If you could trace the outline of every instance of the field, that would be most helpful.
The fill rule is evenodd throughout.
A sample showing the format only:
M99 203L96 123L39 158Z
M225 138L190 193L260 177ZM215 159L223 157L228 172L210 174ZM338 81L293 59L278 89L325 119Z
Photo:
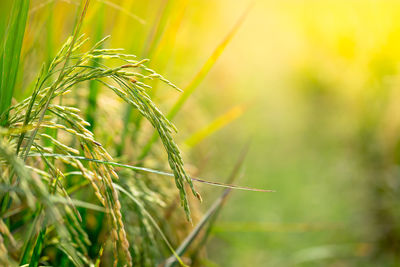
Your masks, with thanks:
M399 3L395 1L323 0L288 1L108 0L14 0L0 1L0 180L0 266L351 266L399 266L400 232L399 193L400 132L399 77L400 41Z

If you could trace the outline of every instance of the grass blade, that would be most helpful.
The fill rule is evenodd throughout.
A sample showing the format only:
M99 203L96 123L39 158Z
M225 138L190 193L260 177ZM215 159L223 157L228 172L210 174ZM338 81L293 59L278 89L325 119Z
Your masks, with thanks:
M130 10L125 8L121 5L119 5L111 1L103 0L98 0L98 1L103 3L109 7L110 7L123 13L129 17L135 20L141 24L143 25L146 24L146 21L140 17L133 13L129 11Z
M211 206L208 210L204 215L200 221L192 231L185 239L175 252L180 256L182 256L197 237L198 235L208 222L210 222L209 227L215 220L217 215L221 209L222 205L226 202L228 196L232 189L233 188L226 188L221 195ZM228 179L227 183L232 183L238 175L241 168L246 157L248 151L249 145L246 145L239 157ZM175 257L171 257L166 260L164 267L170 267L175 266L176 262ZM195 250L198 251L199 247Z
M21 51L29 8L29 0L15 0L12 7L11 16L5 36L4 44L1 46L0 57L0 125L3 126L7 124L8 115L7 111L11 103L18 71Z
M56 89L58 84L62 79L63 78L65 69L67 65L73 48L76 41L87 10L90 0L86 0L84 5L82 9L82 12L77 23L75 24L73 37L70 45L68 51L64 64L60 72L57 80L50 90L49 95L47 101L44 106L42 111L35 129L34 130L29 139L27 145L25 149L25 154L24 159L26 159L34 140L37 133L44 118L46 112L50 104L52 97L53 94Z
M223 206L226 202L231 191L231 189L225 189L222 195L223 195L223 199L221 203L217 208L212 216L209 220L209 222L204 231L205 233L195 249L193 250L193 254L191 255L192 261L193 262L195 262L197 258L199 252L202 247L204 247L208 239L216 221L223 207ZM249 145L245 146L234 167L227 181L227 183L234 183L237 178L238 178L239 172L247 155L248 149L249 149Z
M184 91L171 109L167 115L167 119L172 120L187 100L193 93L198 86L204 79L233 38L244 21L250 9L249 7L241 16L235 24L231 30L225 37L219 45L218 45L199 71L188 85L183 91ZM138 158L139 160L143 160L147 155L150 151L153 144L157 139L157 135L158 134L154 133L149 141L147 142Z
M7 19L9 14L8 13L10 9L11 11L11 5L12 5L11 1L0 1L0 40L4 40L4 36L6 31L7 25ZM2 50L2 46L5 44L2 42L0 42L0 47Z
M97 101L99 90L99 83L92 79L89 83L89 89L88 104L86 112L86 118L90 125L88 128L92 132L95 126L95 121L97 109ZM104 26L104 3L100 3L99 11L95 14L97 14L95 30L95 42L99 41L103 38ZM101 58L94 58L92 66L96 67L100 66L101 62ZM103 47L102 45L98 48L100 49Z
M187 267L183 262L179 256L175 251L165 235L155 220L150 214L136 198L130 193L126 190L120 186L116 184L113 185L121 192L128 196L142 211L148 218L153 225L153 226L159 233L166 244L173 254L174 255L174 259L178 261L181 265L182 266Z
M46 228L42 228L37 238L36 244L34 248L33 252L30 258L30 260L29 267L36 267L39 265L40 255L43 245L43 240L44 242Z
M152 52L158 41L161 35L163 34L166 22L166 18L168 17L166 11L169 0L163 0L159 7L157 14L153 23L153 26L147 38L147 40L143 49L141 58L145 58L152 54Z
M166 11L169 0L163 0L159 8L151 29L143 48L141 54L141 58L152 58L153 51L155 46L157 45L158 41L163 34L165 29L166 20L168 16ZM121 141L117 148L117 156L121 156L124 148L127 136L129 132L129 125L132 119L133 107L127 103L125 110L124 118L123 123L123 129L121 135ZM136 131L130 135L133 142L137 138L137 134L139 131L143 117L141 116L137 116L134 122ZM148 96L152 97L151 92Z
M232 40L235 35L247 16L249 9L247 9L241 16L230 31L216 48L211 55L207 60L200 70L185 89L181 96L174 105L170 111L167 116L168 119L173 119L184 104L187 100L193 93L195 90L204 79L219 58L227 46Z
M208 125L202 129L195 133L185 141L185 144L190 147L192 147L196 145L203 140L214 133L230 123L242 115L245 109L244 105L239 105L232 108L228 111L222 115L218 117Z
M45 153L40 154L29 154L28 157L35 157L40 156L44 157L67 158L71 158L86 161L92 162L124 168L136 171L149 173L161 175L163 176L174 177L173 173L142 167L125 164L114 162L95 159L88 158L81 156L67 155L61 154ZM203 183L214 186L233 189L241 190L245 191L264 192L275 192L274 190L270 190L253 188L249 187L241 186L230 184L215 182L205 180L201 178L193 177L188 177L193 181Z

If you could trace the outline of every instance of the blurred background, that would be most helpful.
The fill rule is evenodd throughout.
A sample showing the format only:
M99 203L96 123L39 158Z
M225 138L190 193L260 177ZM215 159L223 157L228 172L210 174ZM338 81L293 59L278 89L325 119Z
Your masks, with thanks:
M274 189L275 193L234 191L215 224L206 249L208 258L202 266L399 266L400 232L399 188L400 134L399 76L400 42L400 2L387 0L286 0L282 1L174 0L92 0L82 30L94 43L107 35L112 35L106 47L121 48L141 58L150 58L150 66L183 89L189 88L188 98L173 120L179 131L175 136L184 153L185 162L191 174L224 183L246 144L250 146L238 184L257 188ZM19 101L31 93L32 84L42 63L49 63L71 32L80 0L48 1L32 0L28 24L23 47L22 71L18 80L16 97ZM119 100L99 88L96 115L99 125L107 123L107 128L95 127L95 133L105 141L113 155L131 163L139 162L151 168L155 158L160 157L165 161L165 155L154 150L144 159L141 152L152 135L151 127L133 116ZM168 113L181 94L156 83L150 93L163 112ZM218 188L198 185L205 201L200 206L193 201L193 207L203 213L222 192ZM9 10L8 1L0 1L1 18ZM75 100L88 109L92 106L78 93ZM111 147L116 140L120 147ZM116 116L125 120L115 120Z

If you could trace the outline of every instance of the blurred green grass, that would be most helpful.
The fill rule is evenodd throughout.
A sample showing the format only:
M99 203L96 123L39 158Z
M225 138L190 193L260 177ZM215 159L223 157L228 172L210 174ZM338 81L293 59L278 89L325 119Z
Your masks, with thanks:
M276 193L267 195L235 193L214 233L218 238L208 250L212 258L221 266L377 266L384 265L395 266L398 262L382 251L374 252L381 237L378 228L385 227L384 219L376 225L372 214L376 204L371 188L371 162L365 159L370 152L359 147L364 145L373 147L381 153L391 153L392 143L398 141L398 107L391 106L398 91L398 60L399 26L395 15L399 8L398 3L391 1L325 1L285 2L259 1L236 39L228 49L206 83L200 89L199 97L206 113L229 102L248 101L251 107L239 120L206 142L211 154L218 159L208 166L208 173L220 176L232 161L230 152L247 138L252 138L252 147L246 162L246 175L241 182L252 186L276 189ZM383 168L372 174L372 179L382 180ZM198 148L198 153L203 156L207 148ZM364 131L370 132L363 141ZM396 210L392 202L390 209Z

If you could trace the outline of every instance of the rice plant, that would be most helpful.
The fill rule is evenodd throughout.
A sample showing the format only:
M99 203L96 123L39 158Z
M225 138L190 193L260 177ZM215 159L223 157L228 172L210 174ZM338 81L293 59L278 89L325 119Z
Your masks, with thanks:
M129 266L133 265L132 252L140 248L130 247L122 212L120 192L135 200L144 191L132 188L128 190L114 184L119 178L115 168L111 165L100 164L96 161L84 162L79 158L66 157L72 155L80 155L86 158L103 161L113 161L108 153L87 128L91 125L83 119L79 109L61 103L60 99L64 97L87 81L96 81L112 91L119 97L131 105L150 122L160 135L166 150L169 164L174 174L176 185L180 193L180 199L188 220L190 220L190 211L186 194L185 183L189 185L196 197L200 198L184 169L181 154L171 135L175 128L154 104L146 93L146 80L157 79L179 90L176 86L154 71L145 66L146 60L136 60L134 56L125 54L119 49L101 49L108 37L104 38L88 51L82 51L82 47L88 40L82 36L78 36L79 28L88 5L86 0L80 20L75 27L74 35L70 37L48 67L43 67L37 79L32 96L10 107L13 81L6 83L5 79L11 75L2 78L2 111L2 123L7 128L2 128L0 145L2 190L2 231L1 260L4 265L22 265L37 266L44 261L55 262L50 257L43 257L43 250L54 249L65 256L63 261L69 261L78 266L95 264L96 258L89 257L87 246L91 243L81 224L82 220L78 207L82 207L106 213L105 219L108 223L108 237L104 240L110 240L115 267L121 261ZM71 194L88 185L97 199L98 205L75 200ZM145 242L155 242L153 234L146 223L146 219L141 219L142 229L148 235ZM111 68L98 63L98 59L120 61L119 66ZM2 53L2 65L15 74L17 66L3 63L9 57L9 53ZM22 22L14 18L11 25L23 32L24 25L19 25L26 20L26 13ZM14 6L13 13L22 12L24 7L18 6L29 3L25 1L19 1ZM45 133L47 129L55 129L57 134L55 138ZM7 42L16 34L10 31L4 48L12 47ZM71 184L69 178L79 176L79 184ZM137 206L135 215L143 216L142 206ZM155 257L146 257L144 261L151 265L151 261ZM19 219L21 224L16 230L15 218ZM57 157L53 159L45 155L56 153ZM97 252L99 261L103 248ZM49 147L44 146L46 140L51 143ZM18 38L20 48L22 40ZM66 174L66 168L72 171ZM10 233L16 231L15 236Z
M88 0L82 2L73 32L52 60L43 65L36 79L31 96L19 102L11 103L29 5L29 1L21 0L14 3L8 29L1 47L1 98L0 159L0 265L5 266L145 266L185 264L181 257L206 223L223 203L228 192L233 188L256 191L265 191L208 181L199 178L189 177L185 170L181 153L173 138L176 128L153 102L147 91L150 87L149 81L156 80L165 84L178 91L182 90L151 68L147 67L148 59L138 59L120 49L106 48L107 36L88 49L88 38L79 33L89 4ZM115 97L122 100L151 124L162 141L171 172L165 172L116 162L92 132L96 108L97 91L100 86L112 92ZM193 181L229 188L175 252L171 239L177 244L185 238L177 238L173 235L185 229L181 225L190 225L191 217L188 189L196 199L202 199L193 185ZM173 177L184 214L175 218L168 218L167 210L173 208L175 201L167 180L154 179L153 175ZM89 105L84 118L84 112L70 100L89 85ZM170 226L163 224L169 219ZM102 33L100 24L98 34Z

